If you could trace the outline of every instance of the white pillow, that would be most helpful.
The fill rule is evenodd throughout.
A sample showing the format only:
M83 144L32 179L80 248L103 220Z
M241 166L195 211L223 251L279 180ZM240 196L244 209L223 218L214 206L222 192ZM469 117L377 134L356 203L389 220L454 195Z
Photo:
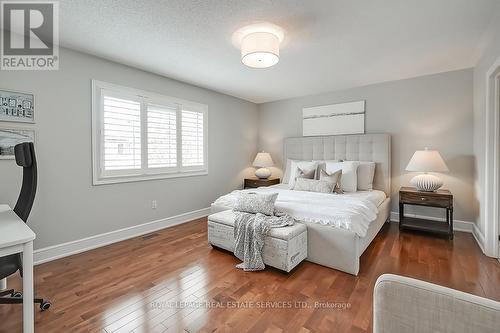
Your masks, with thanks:
M285 171L283 178L282 183L288 184L295 179L295 174L297 170L297 167L305 171L309 171L313 168L317 168L317 162L308 161L300 160L296 160L288 159Z
M359 161L351 161L337 162L325 161L325 168L327 173L332 173L339 170L342 170L341 185L343 191L350 192L357 192L357 170L360 163Z
M285 168L282 180L281 182L285 184L288 184L290 177L290 172L291 164L292 160L291 159L287 159Z
M375 162L365 161L360 161L357 171L357 190L373 190L373 184L375 169L376 165Z

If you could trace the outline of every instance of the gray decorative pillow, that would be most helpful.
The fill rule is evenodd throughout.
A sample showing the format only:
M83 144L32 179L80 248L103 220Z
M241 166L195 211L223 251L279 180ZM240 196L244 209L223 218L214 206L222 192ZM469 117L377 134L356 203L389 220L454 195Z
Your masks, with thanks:
M315 167L309 170L306 170L299 167L297 167L295 174L295 176L293 180L290 180L289 184L289 188L292 189L294 188L295 181L300 178L311 179L315 179L316 171L317 168Z
M330 182L334 187L332 192L334 192L338 194L343 194L344 192L341 186L342 169L341 171L341 169L330 174L325 171L325 170L321 169L320 172L320 180Z
M254 192L239 192L236 203L233 209L235 211L251 213L255 214L259 213L271 216L274 215L274 208L275 202L278 196L278 193L262 194Z
M300 178L307 179L314 179L315 177L316 169L306 170L304 170L298 167L297 169L296 178L296 179Z
M323 193L332 193L335 188L335 184L328 181L302 178L297 178L294 184L293 190L302 191L316 192Z

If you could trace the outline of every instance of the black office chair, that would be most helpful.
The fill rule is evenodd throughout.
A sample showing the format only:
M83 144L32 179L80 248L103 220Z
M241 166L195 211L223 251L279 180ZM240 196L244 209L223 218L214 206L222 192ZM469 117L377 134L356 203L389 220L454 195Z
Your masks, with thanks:
M37 185L37 166L33 142L20 143L14 147L16 164L23 167L23 180L20 194L14 209L14 212L26 223L34 201ZM21 255L18 253L0 258L0 280L5 278L19 271L23 276ZM9 290L0 291L0 304L18 304L23 303L22 293L11 289ZM51 303L40 298L35 298L34 303L39 304L42 311L46 310L50 307Z

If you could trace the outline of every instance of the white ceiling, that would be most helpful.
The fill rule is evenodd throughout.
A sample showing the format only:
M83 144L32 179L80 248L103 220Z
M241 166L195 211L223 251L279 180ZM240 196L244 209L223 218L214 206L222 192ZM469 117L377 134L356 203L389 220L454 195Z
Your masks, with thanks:
M342 89L380 82L400 79L470 67L474 66L476 49L500 1L494 0L328 0L321 1L301 0L173 0L165 1L109 0L61 0L60 5L60 35L61 45L258 103ZM241 64L239 52L231 43L232 33L244 25L260 21L267 21L284 27L286 34L280 61L276 66L266 69L250 69Z

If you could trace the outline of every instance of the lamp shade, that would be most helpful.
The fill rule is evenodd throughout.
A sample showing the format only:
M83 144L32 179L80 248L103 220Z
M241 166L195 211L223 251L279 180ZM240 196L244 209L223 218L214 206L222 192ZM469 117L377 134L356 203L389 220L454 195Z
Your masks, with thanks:
M243 63L247 66L255 68L264 68L274 66L279 60L279 49L280 41L278 36L269 32L255 32L249 34L243 38L241 45L241 58Z
M263 152L259 152L256 156L254 161L253 164L254 167L264 168L269 167L274 165L274 164L271 157L269 153Z
M425 172L445 172L449 171L449 170L441 156L438 151L434 150L426 150L419 150L414 153L406 168L406 171Z

